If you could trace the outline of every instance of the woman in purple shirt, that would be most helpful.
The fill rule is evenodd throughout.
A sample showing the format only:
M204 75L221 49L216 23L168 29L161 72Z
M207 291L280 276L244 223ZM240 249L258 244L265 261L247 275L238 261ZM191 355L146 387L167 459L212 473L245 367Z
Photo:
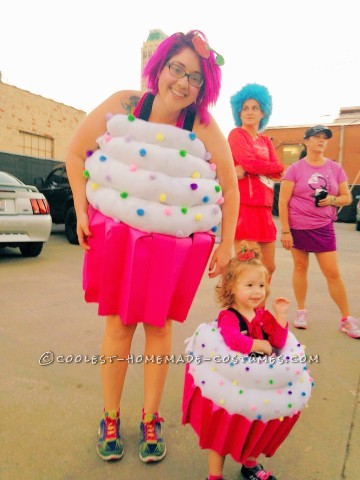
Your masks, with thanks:
M340 330L353 338L360 338L360 322L350 315L346 292L338 267L335 232L333 223L336 219L336 207L344 206L351 203L351 197L345 172L339 164L325 157L324 154L328 141L332 136L331 130L319 125L308 129L305 133L304 139L307 155L288 168L281 183L279 199L279 215L282 229L281 234L281 241L284 248L291 251L294 263L293 280L293 286L298 308L294 325L297 328L307 329L307 312L305 308L305 302L307 290L307 274L309 262L309 252L314 252L320 268L326 279L330 295L339 308L341 315Z

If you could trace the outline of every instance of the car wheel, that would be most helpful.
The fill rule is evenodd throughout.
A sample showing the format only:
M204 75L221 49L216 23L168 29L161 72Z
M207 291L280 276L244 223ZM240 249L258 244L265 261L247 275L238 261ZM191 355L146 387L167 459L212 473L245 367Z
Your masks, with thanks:
M38 256L41 252L43 247L43 242L27 242L29 243L24 243L19 246L21 253L24 257L34 257Z
M78 245L79 244L78 239L76 228L77 226L77 222L75 209L74 207L70 207L66 214L65 221L65 232L68 240L70 244Z

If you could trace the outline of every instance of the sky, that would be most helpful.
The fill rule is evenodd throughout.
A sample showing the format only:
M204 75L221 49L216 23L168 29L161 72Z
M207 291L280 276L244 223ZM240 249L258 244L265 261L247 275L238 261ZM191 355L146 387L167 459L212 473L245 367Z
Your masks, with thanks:
M222 88L218 102L211 112L226 136L234 126L229 98L247 83L259 83L267 86L273 98L273 112L268 126L306 125L331 123L339 114L341 107L360 106L360 50L359 19L352 0L223 0L214 2L199 0L183 0L177 2L163 0L3 0L1 4L0 67L3 82L84 111L88 113L109 96L120 89L140 89L141 59L141 48L151 29L160 29L168 35L179 31L200 30L205 33L212 48L224 56L225 64L222 68Z

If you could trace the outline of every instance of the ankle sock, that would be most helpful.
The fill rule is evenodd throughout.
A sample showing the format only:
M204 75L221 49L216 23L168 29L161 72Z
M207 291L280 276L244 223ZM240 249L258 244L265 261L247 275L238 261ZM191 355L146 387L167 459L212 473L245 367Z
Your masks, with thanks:
M256 461L258 460L249 460L244 462L244 466L247 468L252 468L256 466L258 462Z

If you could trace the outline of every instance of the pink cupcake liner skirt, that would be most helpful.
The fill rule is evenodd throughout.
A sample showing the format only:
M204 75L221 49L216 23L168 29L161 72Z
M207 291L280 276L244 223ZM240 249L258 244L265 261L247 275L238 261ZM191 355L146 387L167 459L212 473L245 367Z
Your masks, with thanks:
M142 232L123 223L117 222L89 206L89 219L92 236L88 239L90 250L85 253L83 273L83 286L86 302L97 302L99 315L119 315L123 324L135 324L142 322L160 327L164 325L167 318L181 322L185 321L205 269L214 244L214 236L207 233L196 233L189 237L179 238L167 235Z
M200 389L195 386L192 375L188 371L188 365L186 369L183 402L183 411L182 424L190 424L199 438L199 446L204 449L211 449L223 456L230 454L236 462L243 463L250 457L257 457L261 454L271 458L289 434L300 415L300 412L290 417L284 417L282 421L278 419L263 422L259 420L252 421L239 414L230 414L222 408L217 406L210 400L202 396Z

